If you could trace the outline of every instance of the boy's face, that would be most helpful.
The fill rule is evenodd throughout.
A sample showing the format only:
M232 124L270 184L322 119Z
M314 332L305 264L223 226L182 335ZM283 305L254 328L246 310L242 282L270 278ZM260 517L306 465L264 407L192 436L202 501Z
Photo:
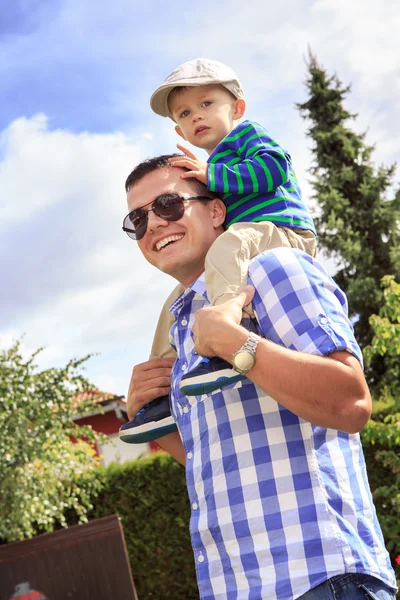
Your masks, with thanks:
M195 87L189 87L172 93L169 102L169 106L173 117L176 123L176 131L181 137L197 147L204 149L210 154L222 140L235 126L235 122L244 115L245 103L243 99L236 99L220 84Z

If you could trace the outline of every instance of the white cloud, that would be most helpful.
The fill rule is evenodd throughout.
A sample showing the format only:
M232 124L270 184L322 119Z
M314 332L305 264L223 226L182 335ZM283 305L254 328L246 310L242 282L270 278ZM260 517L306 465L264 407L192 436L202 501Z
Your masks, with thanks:
M0 331L4 340L26 333L25 343L28 348L47 347L40 360L41 364L62 363L74 356L81 356L87 353L118 351L122 347L130 348L139 360L145 360L150 349L151 337L162 300L175 283L146 264L135 243L121 231L122 219L127 212L124 189L125 178L135 163L154 152L140 136L81 134L49 129L47 119L42 114L32 119L20 119L11 124L2 135L4 159L0 166L0 197L7 200L0 222L2 289L0 300Z

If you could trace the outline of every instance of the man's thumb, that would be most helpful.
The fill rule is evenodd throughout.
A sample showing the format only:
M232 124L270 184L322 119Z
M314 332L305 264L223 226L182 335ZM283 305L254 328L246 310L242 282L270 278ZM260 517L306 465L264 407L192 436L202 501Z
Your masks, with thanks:
M242 307L244 307L248 305L252 300L254 296L255 291L254 287L250 285L246 285L237 297L237 298L240 302Z

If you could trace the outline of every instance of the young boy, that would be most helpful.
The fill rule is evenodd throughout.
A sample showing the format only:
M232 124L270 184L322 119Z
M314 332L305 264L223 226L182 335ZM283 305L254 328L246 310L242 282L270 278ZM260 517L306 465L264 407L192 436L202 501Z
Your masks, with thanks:
M289 154L278 145L261 126L248 120L242 121L245 111L244 93L239 80L232 70L220 62L200 58L185 63L173 71L153 94L150 103L154 112L175 122L178 135L196 147L204 149L209 155L207 162L199 159L189 150L181 145L177 146L185 155L170 158L170 166L188 168L181 178L197 178L214 195L222 198L227 208L225 226L227 231L216 240L207 255L205 275L208 299L213 306L222 303L240 292L247 282L248 261L265 250L281 246L297 247L315 257L316 237L313 221L302 200L301 193ZM245 371L234 370L230 364L216 357L202 359L196 368L182 377L180 389L186 396L207 394L245 378ZM168 396L144 407L132 421L121 427L120 438L130 443L137 443L160 437L175 429L168 412ZM150 357L175 357L165 332L172 326L172 316L168 309L172 302L183 290L178 285L162 310ZM128 216L124 223L127 234L132 233Z

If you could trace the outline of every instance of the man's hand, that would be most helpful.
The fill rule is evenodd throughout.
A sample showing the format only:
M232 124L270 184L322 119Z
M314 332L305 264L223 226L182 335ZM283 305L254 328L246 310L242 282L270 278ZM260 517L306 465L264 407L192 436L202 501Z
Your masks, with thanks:
M195 178L206 186L208 183L208 167L207 163L197 158L196 155L187 148L179 144L177 146L179 150L185 154L186 156L171 157L168 162L169 162L171 166L182 167L190 170L181 175L182 179L191 178Z
M218 306L208 307L198 310L195 314L195 322L193 326L194 341L195 343L194 350L199 354L203 356L223 356L224 352L224 345L231 343L232 334L236 335L236 330L241 321L243 314L243 307L247 306L251 301L254 295L254 286L247 285L237 296Z
M134 366L129 387L127 402L127 411L129 419L132 419L144 405L158 397L169 394L171 382L171 370L175 360L171 358L156 358Z

